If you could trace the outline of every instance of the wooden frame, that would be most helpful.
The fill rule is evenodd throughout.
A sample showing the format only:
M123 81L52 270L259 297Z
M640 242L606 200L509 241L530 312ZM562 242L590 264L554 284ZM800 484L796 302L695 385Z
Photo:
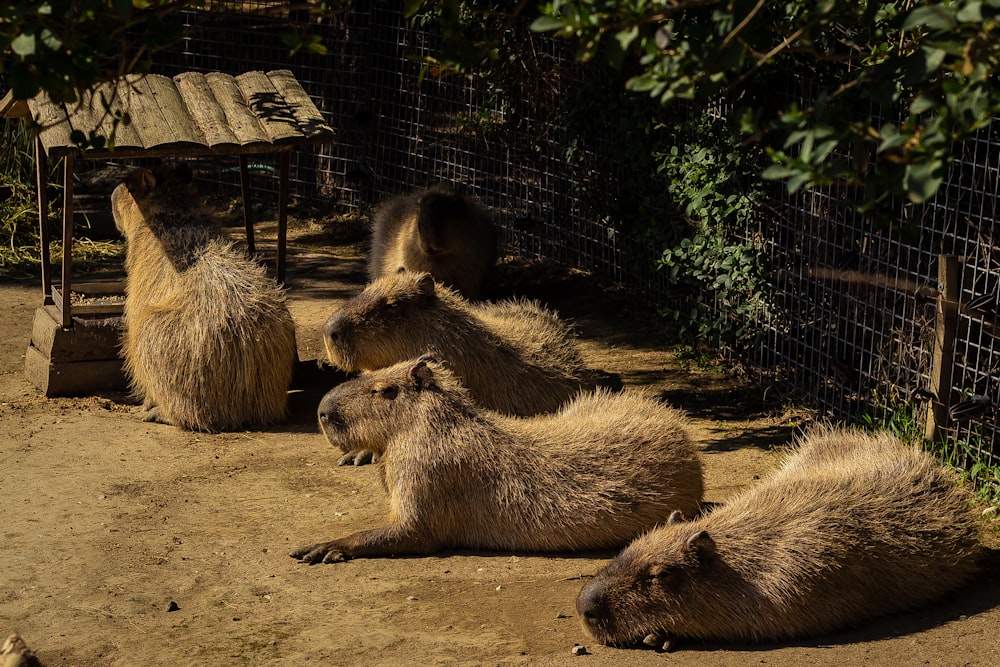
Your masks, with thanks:
M249 72L235 76L229 74L188 72L171 78L159 75L130 75L88 91L78 103L69 105L52 103L44 93L26 102L14 100L10 92L0 102L0 114L9 118L31 116L41 127L35 142L38 198L43 305L56 305L61 312L61 326L73 327L72 311L73 171L76 160L118 159L162 157L176 158L227 155L238 156L247 243L250 254L257 252L249 204L250 182L248 155L278 153L278 214L276 278L279 283L285 280L290 153L304 144L333 141L333 131L289 70L267 72ZM49 246L51 236L47 211L48 160L63 159L63 254L59 289L54 289ZM113 146L81 150L73 141L74 132L109 136L115 130ZM114 121L127 115L131 122L127 124Z

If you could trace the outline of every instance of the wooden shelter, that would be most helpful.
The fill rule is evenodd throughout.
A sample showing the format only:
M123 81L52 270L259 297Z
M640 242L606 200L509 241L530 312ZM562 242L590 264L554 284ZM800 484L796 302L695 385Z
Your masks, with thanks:
M289 69L239 74L186 72L173 77L151 74L126 76L88 91L77 104L55 103L43 93L28 101L15 100L10 92L0 102L0 115L6 118L32 117L40 129L35 140L43 304L37 311L26 361L26 374L46 395L79 394L95 388L116 388L123 383L117 351L121 307L72 305L73 168L77 160L104 160L134 158L174 158L229 155L238 156L248 250L255 254L253 223L250 215L248 155L278 153L278 216L276 280L284 282L290 153L303 145L333 141L333 131ZM50 264L47 183L48 159L63 159L62 265L59 285L54 283ZM111 135L114 128L113 141L101 147L80 148L74 138ZM107 286L87 284L94 293L110 291Z

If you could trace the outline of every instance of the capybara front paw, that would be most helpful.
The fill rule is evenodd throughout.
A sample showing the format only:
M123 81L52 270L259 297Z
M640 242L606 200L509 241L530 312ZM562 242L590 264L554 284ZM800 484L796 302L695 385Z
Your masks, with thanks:
M380 458L378 454L370 450L352 450L341 457L338 461L338 465L342 466L349 465L359 466L378 462Z
M335 543L331 542L326 542L305 546L291 552L290 556L299 560L310 564L343 562L348 559L346 555L338 549Z
M150 408L139 412L138 415L143 422L171 425L173 423L164 417L158 407L154 406Z

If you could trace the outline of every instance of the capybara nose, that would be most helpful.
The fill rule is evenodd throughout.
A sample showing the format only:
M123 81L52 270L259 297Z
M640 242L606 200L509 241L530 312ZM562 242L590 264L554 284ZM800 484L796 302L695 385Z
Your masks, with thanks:
M594 585L594 582L590 582L581 589L576 602L576 608L578 613L585 624L590 625L599 621L606 613L606 604L604 596L603 586L599 585Z
M345 319L335 312L327 321L324 326L324 336L331 341L337 341L343 335L345 327Z
M332 390L324 396L319 405L317 412L317 416L321 427L324 431L329 428L342 428L344 424L344 420L337 407Z

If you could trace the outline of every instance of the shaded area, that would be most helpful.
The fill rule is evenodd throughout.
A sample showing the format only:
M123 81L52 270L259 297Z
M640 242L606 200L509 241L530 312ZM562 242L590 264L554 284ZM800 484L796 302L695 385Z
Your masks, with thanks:
M968 617L995 608L1000 602L1000 573L997 569L997 551L993 550L988 556L981 576L953 593L920 609L891 615L865 622L862 627L846 630L821 637L785 642L776 642L760 644L709 642L700 643L684 641L677 646L680 651L702 651L711 652L719 650L763 652L792 647L827 648L837 646L885 640L912 635L948 624L954 624L955 633L962 633L960 625ZM954 664L970 664L958 658ZM906 663L900 655L900 664Z

